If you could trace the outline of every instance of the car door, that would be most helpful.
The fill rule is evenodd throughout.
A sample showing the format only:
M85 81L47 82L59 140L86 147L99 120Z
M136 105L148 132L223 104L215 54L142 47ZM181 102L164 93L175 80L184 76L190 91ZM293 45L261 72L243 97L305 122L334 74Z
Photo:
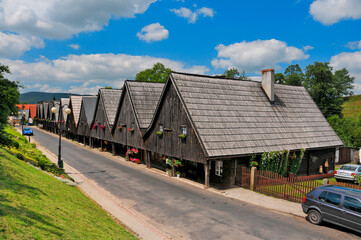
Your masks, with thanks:
M361 201L358 199L353 197L345 196L344 195L343 206L343 217L347 223L347 227L348 226L359 231L361 231Z
M343 210L341 207L341 194L336 193L328 191L325 191L320 194L318 198L319 200L319 207L323 215L324 220L327 221L333 222L339 224L343 224L342 216L342 212Z

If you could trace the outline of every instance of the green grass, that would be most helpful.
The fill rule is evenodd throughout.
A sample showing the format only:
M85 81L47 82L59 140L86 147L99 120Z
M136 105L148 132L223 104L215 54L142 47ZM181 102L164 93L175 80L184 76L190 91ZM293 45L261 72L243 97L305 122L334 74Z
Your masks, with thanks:
M357 95L353 96L345 98L345 101L343 105L342 106L343 108L342 112L345 117L358 117L361 112L361 95Z
M69 186L61 182L41 171L18 159L3 148L0 148L0 239L137 239L119 225L98 206L82 193L78 188Z

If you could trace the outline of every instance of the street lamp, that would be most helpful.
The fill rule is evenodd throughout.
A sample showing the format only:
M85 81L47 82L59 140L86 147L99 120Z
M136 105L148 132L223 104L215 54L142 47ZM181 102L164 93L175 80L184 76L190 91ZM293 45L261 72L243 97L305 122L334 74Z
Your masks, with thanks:
M25 118L25 113L24 110L21 114L22 116L21 120L22 130L22 135L24 135L23 126L24 126Z
M58 166L59 168L63 168L63 160L61 158L61 130L62 132L61 126L61 122L62 121L58 120L59 124L58 123L59 135L59 140L58 157ZM61 105L57 103L51 108L52 113L56 114L60 110L61 112L63 108L66 107L65 112L68 116L71 112L71 110L67 104ZM60 108L56 108L55 105L58 105L59 107Z

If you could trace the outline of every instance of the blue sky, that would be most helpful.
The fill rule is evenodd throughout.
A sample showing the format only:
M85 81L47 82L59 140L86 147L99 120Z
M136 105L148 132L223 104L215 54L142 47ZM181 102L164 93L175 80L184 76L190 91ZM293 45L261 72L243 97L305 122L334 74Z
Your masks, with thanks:
M98 88L106 86L121 87L125 79L134 79L136 73L151 66L158 61L175 70L179 71L211 75L223 73L227 68L235 67L258 80L262 68L275 68L277 72L283 72L288 65L297 63L304 67L316 61L327 61L336 69L346 67L355 78L355 93L361 94L361 0L290 0L268 1L192 0L108 0L100 1L78 0L2 0L0 11L0 63L9 65L12 73L8 78L20 81L24 87L22 92L35 91L84 93L96 93Z

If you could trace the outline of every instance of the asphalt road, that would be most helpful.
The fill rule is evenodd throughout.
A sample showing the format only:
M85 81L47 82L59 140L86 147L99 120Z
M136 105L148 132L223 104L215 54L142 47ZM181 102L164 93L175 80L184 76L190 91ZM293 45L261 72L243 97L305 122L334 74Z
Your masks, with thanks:
M359 239L360 237L343 228L339 228L333 225L315 226L309 223L305 219L275 212L216 194L154 173L148 170L140 168L135 165L130 165L114 159L67 141L62 141L62 152L63 160L89 178L95 181L102 187L117 197L128 207L133 209L149 220L151 224L175 239L303 239ZM40 131L34 127L34 134L33 138L53 153L57 155L58 139L56 135Z

